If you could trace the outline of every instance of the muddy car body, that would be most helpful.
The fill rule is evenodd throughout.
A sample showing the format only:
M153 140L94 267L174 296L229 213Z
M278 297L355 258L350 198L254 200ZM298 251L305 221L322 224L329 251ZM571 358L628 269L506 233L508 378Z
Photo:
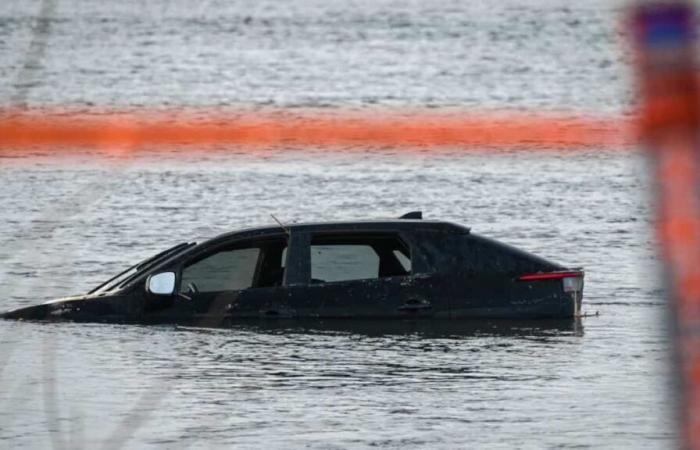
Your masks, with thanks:
M584 273L579 269L570 269L490 239L471 233L469 228L447 222L423 220L414 214L398 220L298 224L249 229L225 234L200 244L183 243L138 264L84 295L62 299L5 313L4 318L34 320L60 320L127 323L173 323L203 326L224 326L238 320L311 318L320 319L378 318L382 319L527 318L573 318L580 313Z

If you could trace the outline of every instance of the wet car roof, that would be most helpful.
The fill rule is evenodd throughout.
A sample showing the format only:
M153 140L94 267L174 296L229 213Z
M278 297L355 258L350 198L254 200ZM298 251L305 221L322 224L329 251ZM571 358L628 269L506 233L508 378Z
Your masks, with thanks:
M231 237L248 235L252 236L277 233L283 233L289 231L306 231L313 232L336 231L369 231L416 230L429 230L458 233L470 233L470 228L449 222L417 219L380 219L378 220L336 221L324 222L317 222L295 223L279 225L271 225L241 229L229 232L216 236L212 240L226 239Z

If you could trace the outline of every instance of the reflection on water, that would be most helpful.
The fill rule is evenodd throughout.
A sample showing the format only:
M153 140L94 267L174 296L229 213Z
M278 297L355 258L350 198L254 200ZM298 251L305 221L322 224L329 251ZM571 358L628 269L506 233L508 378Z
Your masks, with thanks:
M263 439L268 447L279 448L298 447L327 448L329 441L339 446L420 447L430 446L471 447L497 442L515 444L526 434L539 445L556 445L563 435L575 435L600 425L600 417L616 404L624 403L638 409L649 400L641 395L631 398L618 387L625 383L639 386L646 373L643 363L636 372L615 373L614 360L628 360L638 354L638 346L630 343L618 357L614 347L594 343L613 336L594 318L588 318L585 326L594 328L593 338L582 335L582 321L381 321L300 321L266 320L235 324L232 328L207 328L0 321L3 355L7 355L0 386L0 441L40 446L72 439L87 446L136 442L146 445L257 447ZM587 443L622 445L637 438L618 434L580 438ZM630 426L644 427L644 418L625 416ZM498 438L484 430L499 431ZM659 436L669 437L668 429Z

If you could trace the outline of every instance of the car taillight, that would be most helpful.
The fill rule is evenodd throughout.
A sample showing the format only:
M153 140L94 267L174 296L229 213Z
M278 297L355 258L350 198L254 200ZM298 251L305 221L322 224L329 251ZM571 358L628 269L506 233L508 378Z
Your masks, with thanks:
M584 271L559 271L557 272L553 272L530 274L520 276L517 280L522 281L547 280L556 279L561 279L564 292L579 292L583 290L583 285Z

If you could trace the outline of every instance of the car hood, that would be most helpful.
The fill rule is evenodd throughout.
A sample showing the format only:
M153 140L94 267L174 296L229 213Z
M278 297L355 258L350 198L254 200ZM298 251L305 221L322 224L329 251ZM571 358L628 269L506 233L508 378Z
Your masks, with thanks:
M3 313L0 317L5 319L24 320L60 320L65 318L69 318L74 320L82 315L81 312L89 312L93 314L98 311L104 314L112 313L111 304L115 297L100 295L80 295L50 300L41 304L23 307Z

